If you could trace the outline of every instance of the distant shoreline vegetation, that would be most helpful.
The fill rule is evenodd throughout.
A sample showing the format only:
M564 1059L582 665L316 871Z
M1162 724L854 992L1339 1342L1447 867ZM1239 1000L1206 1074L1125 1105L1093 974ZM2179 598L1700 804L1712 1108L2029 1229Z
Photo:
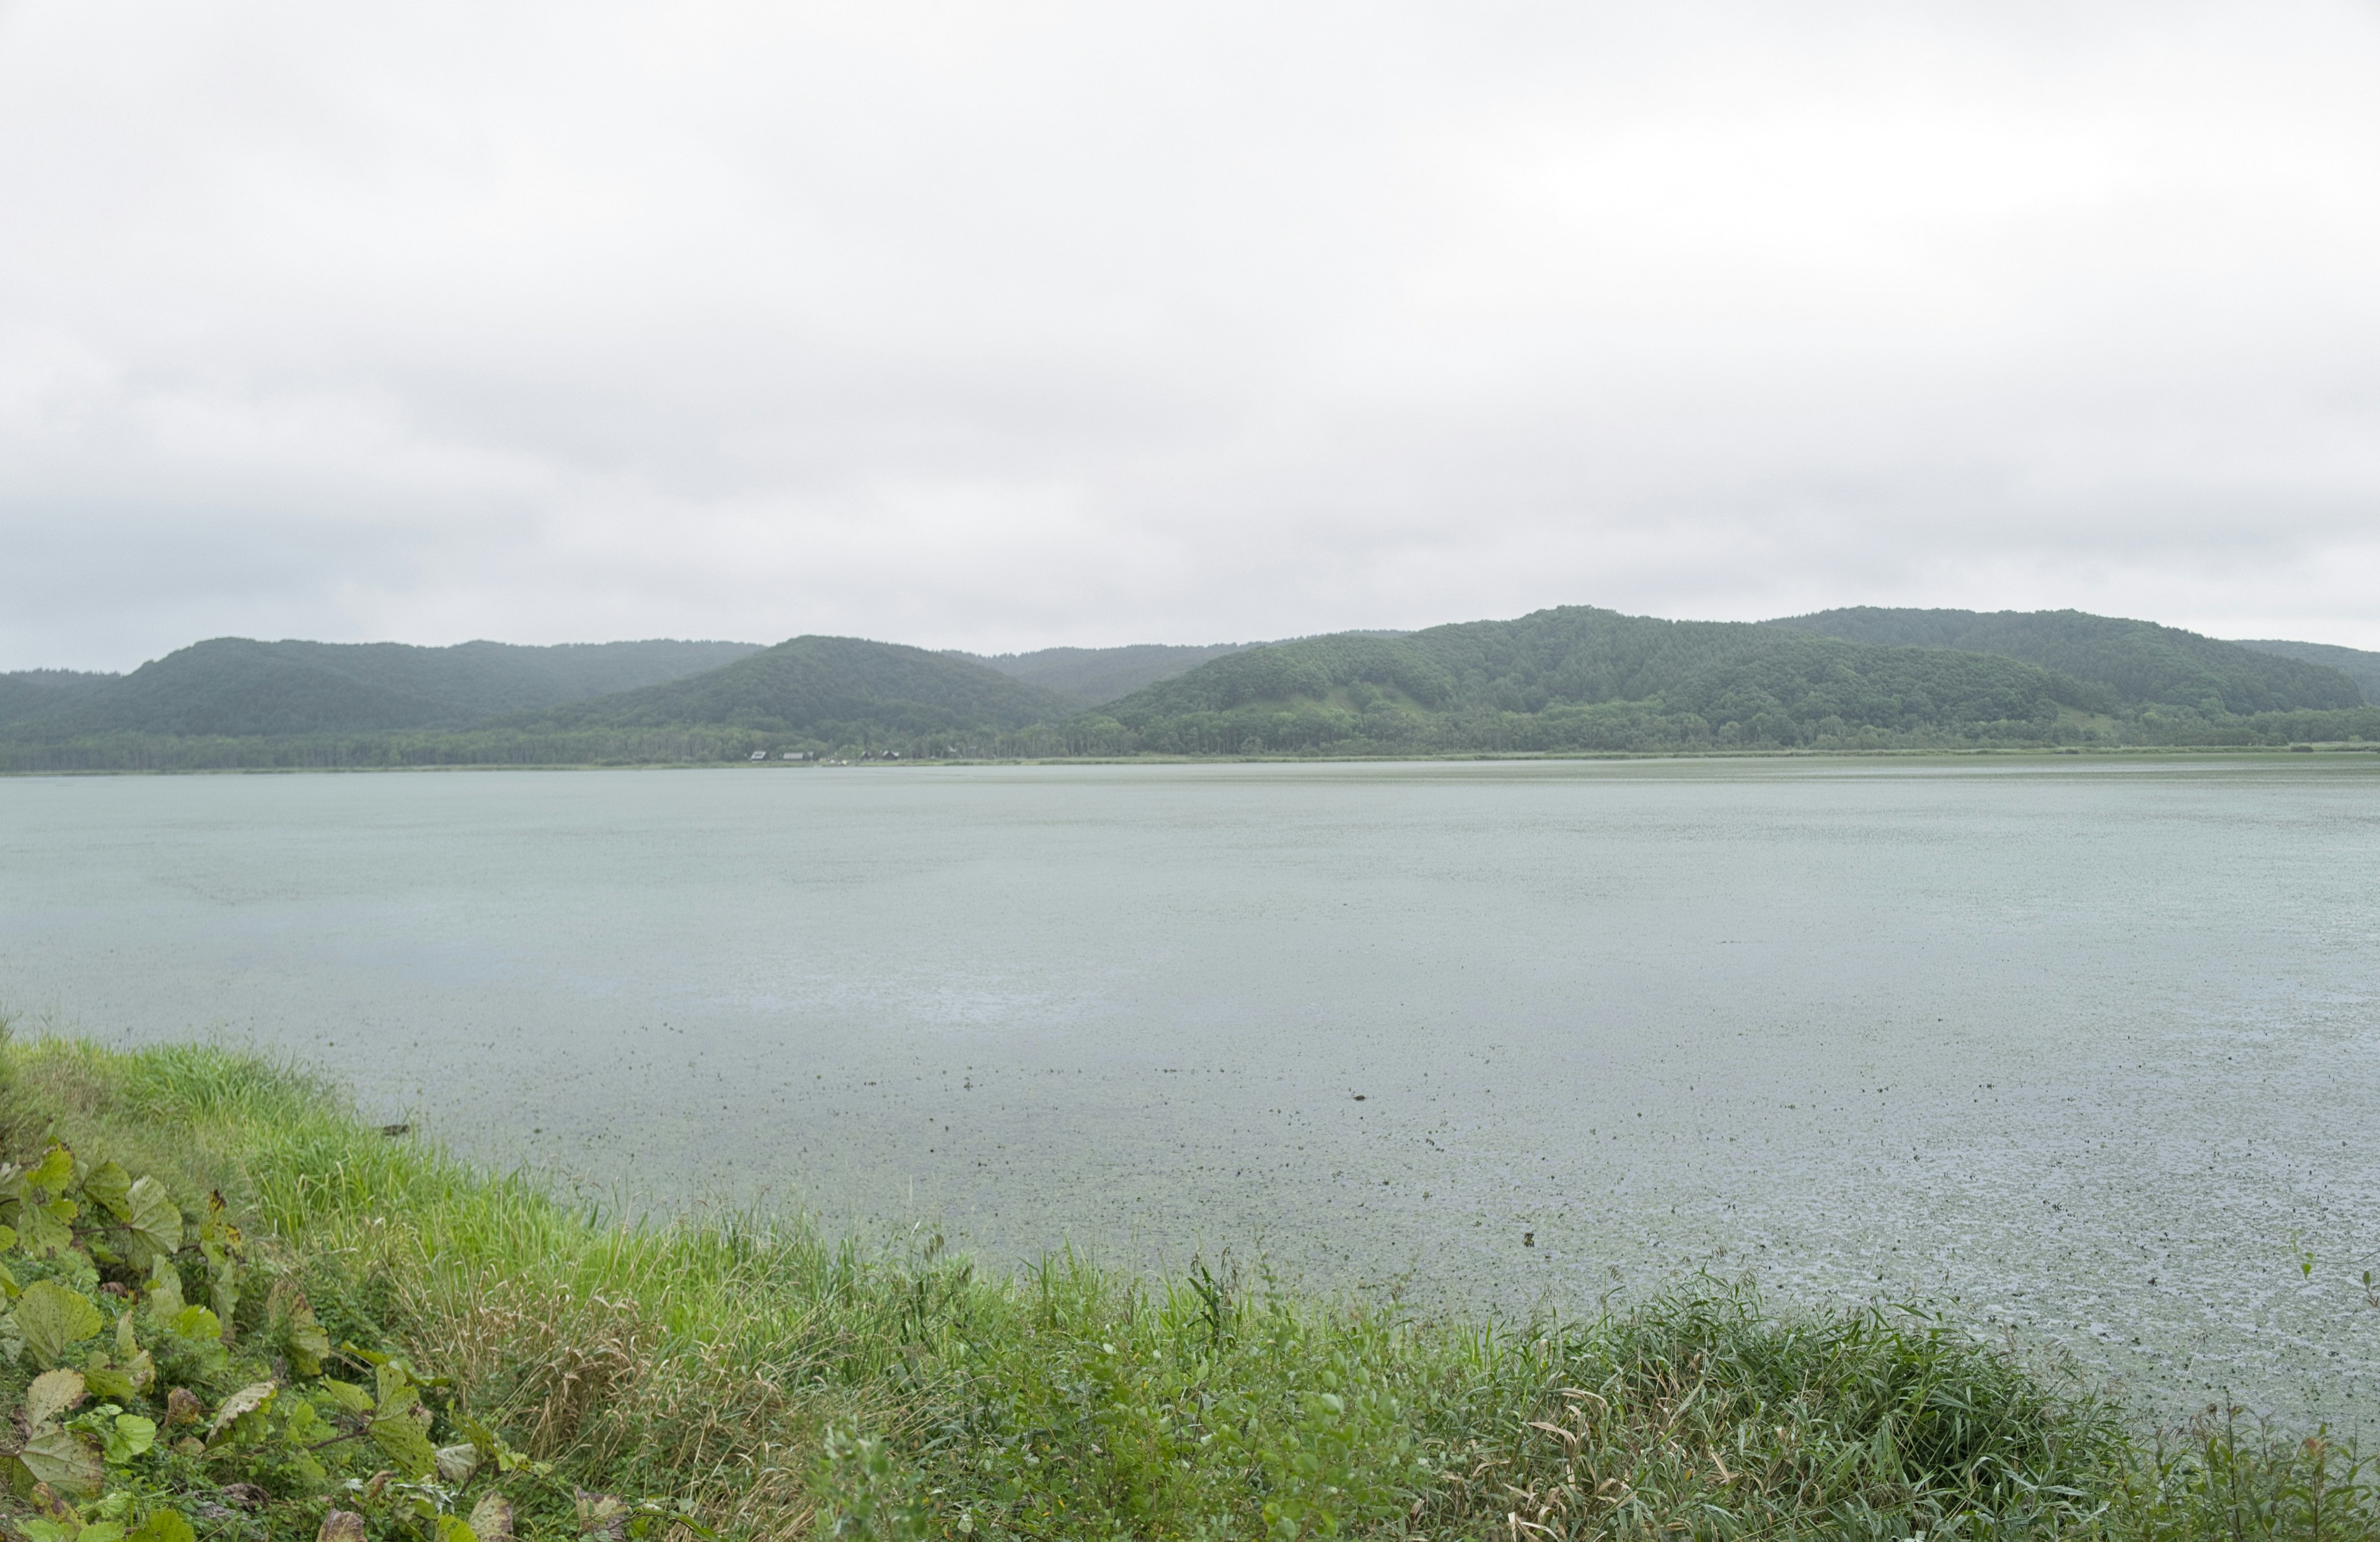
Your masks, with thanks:
M1357 759L2131 749L2380 748L2380 710L2365 698L2380 654L2288 643L2232 644L2151 623L2063 613L1850 610L1757 624L1675 622L1567 606L1509 621L1453 625L1409 634L1346 633L1266 645L1074 650L983 659L853 638L801 637L765 650L749 644L655 642L548 650L480 643L440 649L215 640L115 677L42 671L0 676L0 772L722 764L754 761Z

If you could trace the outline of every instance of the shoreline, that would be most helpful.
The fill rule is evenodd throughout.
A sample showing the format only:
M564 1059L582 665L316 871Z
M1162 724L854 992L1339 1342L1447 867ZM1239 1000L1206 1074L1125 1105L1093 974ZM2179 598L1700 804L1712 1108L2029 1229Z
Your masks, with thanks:
M1954 1323L1906 1311L1773 1313L1746 1286L1703 1278L1656 1302L1572 1322L1409 1317L1199 1263L1177 1276L1128 1275L1067 1256L1011 1275L985 1275L928 1234L893 1252L824 1234L798 1217L720 1214L638 1226L555 1202L525 1175L469 1169L410 1129L360 1124L336 1088L289 1064L180 1044L123 1053L58 1039L0 1048L10 1156L64 1139L92 1172L103 1157L160 1182L195 1216L214 1191L248 1232L222 1367L158 1354L162 1373L231 1408L231 1378L268 1371L277 1390L249 1446L231 1429L105 1468L104 1485L136 1509L247 1505L261 1536L310 1537L332 1505L382 1503L287 1469L271 1415L317 1382L299 1361L334 1352L394 1353L431 1390L416 1401L470 1469L410 1525L468 1512L512 1536L563 1535L615 1512L743 1536L1318 1535L1343 1531L1453 1537L1519 1529L1560 1536L1715 1526L1776 1536L2030 1527L2106 1537L2212 1534L2252 1501L2271 1535L2371 1535L2380 1517L2370 1463L2351 1448L2217 1415L2160 1431ZM26 1367L0 1372L0 1402L22 1399ZM365 1464L404 1467L395 1431ZM26 1285L57 1269L8 1256ZM98 1366L103 1351L44 1354ZM163 1382L119 1399L146 1409ZM224 1483L249 1472L253 1501Z

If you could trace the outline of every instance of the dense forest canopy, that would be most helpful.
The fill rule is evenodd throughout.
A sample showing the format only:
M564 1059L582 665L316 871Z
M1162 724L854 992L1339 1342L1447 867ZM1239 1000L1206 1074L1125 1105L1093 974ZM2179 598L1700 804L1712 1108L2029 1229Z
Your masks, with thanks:
M2236 646L2260 652L2295 659L2303 662L2334 669L2351 679L2362 691L2366 703L2380 707L2380 653L2333 645L2271 639L2240 640Z
M63 671L0 677L0 716L18 737L53 739L126 732L183 736L234 736L455 727L710 671L752 652L757 644L664 640L528 647L477 640L446 648L218 638L187 647L124 675L70 675L30 711L8 713L10 699L30 699L28 691L6 685Z
M2286 710L2348 709L2365 705L2362 690L2335 669L2144 621L2099 616L2073 611L1987 613L1861 607L1774 620L1763 625L1854 641L1965 650L2018 659L2105 690L2093 704L2103 712L2159 703L2235 715Z
M1748 624L1675 622L1567 606L1509 621L1447 625L1399 637L1330 636L1234 654L1109 706L1102 714L1151 747L1187 753L1365 744L1412 748L1608 749L1700 744L1807 744L1868 734L2043 738L2089 694L2069 677L1991 655L1808 638Z
M1022 653L986 656L954 652L951 655L978 662L1058 695L1077 707L1094 706L1122 698L1164 679L1178 675L1208 661L1257 644L1227 643L1198 646L1146 644L1098 649L1060 647Z
M804 636L698 676L560 709L514 724L523 729L646 729L688 726L747 729L827 746L909 735L1010 730L1068 714L1075 705L1059 696L966 659L910 647L844 637Z
M1581 606L1406 633L1351 632L1270 644L1047 650L993 660L847 637L803 636L764 650L743 644L657 642L537 650L479 642L443 649L215 640L117 677L38 670L0 677L0 769L694 762L806 756L1378 755L2268 744L2380 740L2380 710L2313 645L2233 644L2149 623L2062 613L1847 610L1759 624L1677 622ZM1084 703L1123 684L1134 687L1098 707Z

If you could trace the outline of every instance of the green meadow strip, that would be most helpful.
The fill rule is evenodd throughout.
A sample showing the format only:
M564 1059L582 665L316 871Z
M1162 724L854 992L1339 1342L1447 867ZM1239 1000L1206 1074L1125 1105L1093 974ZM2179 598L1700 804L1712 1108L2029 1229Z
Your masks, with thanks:
M209 1047L171 1046L128 1053L49 1039L0 1050L0 1256L9 1308L0 1318L0 1525L29 1542L181 1542L185 1535L294 1541L847 1537L2380 1537L2375 1473L2354 1448L2221 1416L2160 1431L1949 1323L1915 1311L1776 1312L1746 1283L1701 1280L1650 1302L1568 1323L1419 1318L1225 1269L1148 1279L1063 1255L1015 1274L989 1273L928 1238L868 1247L794 1216L729 1213L637 1220L560 1200L528 1176L479 1172L415 1133L360 1123L337 1089L291 1067Z

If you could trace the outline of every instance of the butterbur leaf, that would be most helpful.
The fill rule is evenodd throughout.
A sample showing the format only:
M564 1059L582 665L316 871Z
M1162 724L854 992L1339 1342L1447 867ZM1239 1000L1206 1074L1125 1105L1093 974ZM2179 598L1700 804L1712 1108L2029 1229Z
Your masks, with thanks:
M55 1365L68 1347L100 1332L106 1321L90 1299L52 1281L40 1281L26 1288L15 1305L14 1317L26 1345L44 1366Z
M82 1523L79 1514L67 1501L46 1483L37 1481L32 1488L30 1501L37 1513L46 1519L69 1524L79 1529Z
M450 1514L440 1514L435 1524L435 1542L478 1542L473 1529L466 1520Z
M169 1509L160 1509L152 1512L140 1526L128 1535L124 1542L196 1542L195 1535L188 1521L176 1511Z
M362 1514L333 1509L325 1516L318 1532L316 1542L367 1542L366 1522Z
M211 1442L239 1418L267 1406L277 1390L277 1382L267 1380L244 1387L225 1399L209 1426L208 1434Z
M316 1377L322 1373L322 1359L331 1353L330 1342L304 1294L298 1293L293 1300L286 1326L286 1345L292 1366L300 1376Z
M476 1445L466 1443L435 1449L435 1466L440 1478L450 1487L459 1488L468 1484L480 1466L480 1455Z
M578 1489L576 1493L576 1517L579 1533L589 1537L607 1538L613 1542L625 1537L629 1515L628 1507L618 1497Z
M430 1474L436 1466L438 1453L418 1422L407 1411L376 1415L368 1426L370 1439L405 1475L418 1479Z
M372 1396L360 1387L334 1378L324 1378L320 1384L321 1390L330 1395L342 1408L350 1413L362 1414L371 1412L373 1405Z
M226 1259L237 1257L243 1251L244 1244L240 1231L229 1219L226 1206L220 1192L210 1193L200 1228L200 1240L209 1260L219 1267Z
M34 1431L16 1453L16 1460L35 1482L46 1484L62 1494L86 1495L97 1492L103 1480L104 1471L99 1448L78 1432L49 1425Z
M123 1401L136 1396L139 1390L130 1377L109 1363L106 1357L101 1355L86 1367L84 1373L87 1386L92 1394L110 1401Z
M28 1203L20 1207L18 1218L18 1245L27 1256L36 1258L51 1258L68 1250L74 1242L71 1222L77 1211L71 1201L61 1199L40 1205Z
M185 1304L178 1274L168 1258L161 1255L152 1261L147 1296L150 1312L160 1321L169 1323L184 1310Z
M182 1426L199 1423L203 1417L203 1405L199 1398L186 1388L177 1387L171 1389L166 1401L166 1423L170 1426Z
M514 1512L510 1501L500 1493L491 1492L482 1496L474 1507L469 1518L470 1527L479 1542L514 1542Z
M102 1432L104 1460L110 1464L122 1465L147 1452L154 1444L157 1427L153 1421L138 1415L120 1414L114 1418L110 1427Z
M74 1159L70 1149L62 1144L54 1144L45 1153L42 1160L23 1172L23 1181L27 1188L46 1191L47 1197L60 1196L71 1184L75 1166Z
M182 1246L184 1225L182 1213L161 1184L152 1176L144 1176L132 1184L128 1191L125 1220L138 1244L158 1257L176 1252Z
M95 1166L85 1175L82 1184L83 1194L121 1222L130 1220L128 1195L131 1180L125 1169L114 1160L108 1160Z
M39 1426L53 1422L82 1402L86 1391L85 1377L74 1370L62 1368L49 1371L35 1378L25 1394L24 1414L29 1425Z
M222 1325L214 1313L200 1305L187 1305L166 1324L178 1338L201 1342L219 1342L222 1336Z
M0 1224L0 1253L4 1253L15 1246L18 1235L14 1228L4 1224Z

